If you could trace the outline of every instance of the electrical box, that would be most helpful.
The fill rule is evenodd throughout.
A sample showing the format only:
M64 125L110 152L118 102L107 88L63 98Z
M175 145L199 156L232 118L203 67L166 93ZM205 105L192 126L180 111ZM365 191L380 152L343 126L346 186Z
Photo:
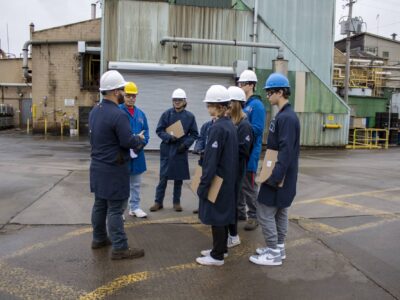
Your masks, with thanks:
M85 53L86 51L86 45L85 41L78 41L78 53Z
M244 60L237 60L236 62L235 60L233 64L234 74L236 78L240 77L240 75L243 71L248 69L248 62Z
M357 34L361 33L363 21L361 17L356 17L349 20L342 20L344 21L340 22L341 28L341 34L343 35L347 35L348 31L349 32Z

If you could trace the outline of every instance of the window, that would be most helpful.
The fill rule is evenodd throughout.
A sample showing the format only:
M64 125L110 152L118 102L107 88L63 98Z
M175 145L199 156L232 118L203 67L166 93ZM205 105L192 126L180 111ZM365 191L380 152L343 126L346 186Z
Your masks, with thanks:
M96 54L83 54L81 59L82 59L81 82L81 87L82 89L93 90L98 90L99 86L100 76L100 55Z
M389 52L387 51L383 51L382 53L382 57L385 58L389 58Z

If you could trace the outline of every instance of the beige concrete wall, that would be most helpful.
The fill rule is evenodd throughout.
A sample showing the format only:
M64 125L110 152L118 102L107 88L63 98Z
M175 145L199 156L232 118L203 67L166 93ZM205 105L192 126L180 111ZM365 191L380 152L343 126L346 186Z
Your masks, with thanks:
M80 61L77 45L77 43L70 43L53 45L49 44L35 45L32 48L32 83L33 89L32 94L33 104L36 108L36 117L33 121L35 129L40 129L44 127L44 120L47 118L49 129L60 126L61 121L70 117L78 118L79 110L79 106L93 106L99 98L99 93L96 91L81 90L79 81ZM79 23L36 32L33 33L33 40L74 40L79 41L100 40L100 20L96 19ZM75 104L73 107L65 106L65 99L75 99Z
M0 83L24 83L23 73L22 68L22 59L0 59Z

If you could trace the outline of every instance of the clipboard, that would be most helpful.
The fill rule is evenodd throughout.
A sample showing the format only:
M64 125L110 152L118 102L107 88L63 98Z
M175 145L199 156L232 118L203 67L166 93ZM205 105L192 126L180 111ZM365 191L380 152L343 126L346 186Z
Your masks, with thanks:
M278 159L278 151L270 149L267 149L259 176L257 179L257 182L262 183L266 181L272 174L272 172ZM279 183L278 187L282 187L284 183L284 178L281 183Z
M175 138L180 138L184 136L185 135L184 130L182 124L180 120L178 120L178 121L174 123L168 127L166 128L166 132L171 135L177 137Z
M222 178L216 175L212 180L208 194L208 200L213 203L215 203L220 190L223 182ZM201 166L197 166L194 174L192 178L191 187L192 191L197 195L197 190L200 183L201 178L202 174L202 168Z

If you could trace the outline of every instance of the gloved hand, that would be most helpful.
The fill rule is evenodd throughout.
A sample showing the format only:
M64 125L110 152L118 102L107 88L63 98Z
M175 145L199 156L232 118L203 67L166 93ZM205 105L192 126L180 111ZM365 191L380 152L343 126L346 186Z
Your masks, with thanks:
M207 199L208 197L208 190L203 187L199 186L197 190L197 194L200 199Z
M277 190L278 188L278 184L277 184L270 179L272 178L268 178L264 183L273 189Z
M171 136L169 140L169 143L176 143L178 140L178 138L172 135Z
M178 147L177 152L178 153L180 154L185 152L187 150L186 145L182 144L181 143Z
M140 143L138 146L133 149L133 150L137 155L144 147L144 143Z

